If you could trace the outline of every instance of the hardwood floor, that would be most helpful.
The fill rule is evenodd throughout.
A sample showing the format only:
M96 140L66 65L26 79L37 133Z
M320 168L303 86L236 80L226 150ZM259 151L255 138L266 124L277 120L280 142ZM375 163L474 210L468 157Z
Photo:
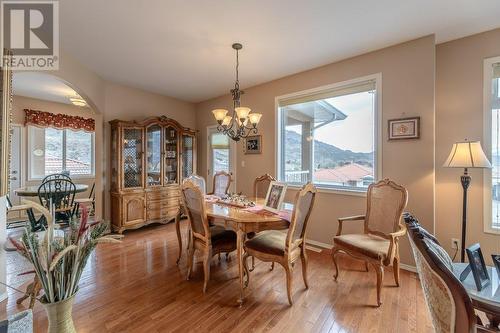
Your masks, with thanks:
M246 292L246 301L240 309L236 302L238 291L237 267L234 252L229 262L215 258L212 262L211 277L206 295L202 294L203 272L201 261L197 259L191 281L185 281L186 258L184 254L178 267L175 263L178 251L173 224L149 227L125 233L123 244L101 244L90 260L81 281L73 312L75 325L79 332L202 332L206 331L223 332L431 332L432 328L420 285L415 274L401 271L401 288L393 287L392 272L386 273L381 308L376 308L376 277L374 271L364 272L364 264L340 255L340 274L338 282L334 282L330 251L315 252L309 251L309 290L304 289L299 262L295 267L293 279L294 306L290 307L287 301L284 270L277 264L273 272L269 272L270 265L256 260L256 268L251 274L250 285ZM19 294L10 291L9 299L0 304L0 319L22 310L24 306L16 306L15 301ZM47 321L44 309L39 303L34 308L35 332L46 332ZM186 228L186 220L181 223ZM183 229L184 238L187 232Z

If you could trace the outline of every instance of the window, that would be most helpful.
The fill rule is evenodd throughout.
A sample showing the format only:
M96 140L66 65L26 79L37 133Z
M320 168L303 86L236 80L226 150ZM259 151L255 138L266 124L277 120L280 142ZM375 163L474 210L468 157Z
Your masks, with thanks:
M377 113L377 86L378 76L372 78L316 89L312 92L294 94L277 98L278 112L278 176L280 180L292 185L301 185L310 181L319 187L354 191L364 191L377 177L377 140L379 124Z
M40 128L33 126L29 126L29 161L30 179L41 179L47 175L64 171L68 171L72 177L85 176L94 176L94 134L83 131L75 131L67 129L44 128Z
M485 79L489 81L489 84L485 84L485 87L489 92L485 98L489 99L487 110L488 114L486 119L491 120L490 124L491 136L490 140L491 148L491 159L492 167L490 180L491 186L491 200L488 200L491 204L489 208L491 215L486 213L486 216L492 216L489 223L491 231L500 231L500 126L500 58L497 63L489 63L487 69L489 73L485 73Z
M229 140L228 136L221 133L214 133L211 135L211 139L212 161L213 165L212 166L214 173L220 171L230 172L229 163L230 148L229 144Z

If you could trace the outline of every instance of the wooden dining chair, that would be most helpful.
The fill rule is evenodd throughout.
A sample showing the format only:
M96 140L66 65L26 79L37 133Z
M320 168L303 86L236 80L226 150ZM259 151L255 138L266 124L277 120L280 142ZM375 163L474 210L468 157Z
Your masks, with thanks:
M253 197L256 198L265 198L267 194L268 190L269 187L272 181L276 181L276 178L268 174L266 174L256 178L254 182Z
M56 214L59 220L68 220L73 216L74 206L74 202L76 191L76 186L71 180L60 178L49 180L41 184L38 189L38 195L41 205L49 209L50 209L50 201L54 205Z
M93 209L89 210L89 215L91 216L95 215L95 183L93 183L88 198L78 198L74 199L74 209L72 215L76 215L75 214L79 216L79 210L82 205L89 206L93 207L91 208Z
M253 198L257 199L258 198L265 198L267 194L268 189L272 181L277 181L274 177L268 174L267 174L257 177L254 181L253 194ZM256 233L255 232L247 233L246 238L250 239L254 237ZM248 270L253 271L255 267L255 259L252 255L251 260L253 266ZM274 268L274 263L272 263L271 270Z
M236 233L231 230L227 230L221 226L209 225L209 223L205 207L204 197L199 187L189 180L182 184L181 190L182 194L182 201L189 219L191 228L191 245L188 251L188 262L187 279L189 280L192 270L195 250L201 251L203 255L204 278L203 293L207 292L206 291L210 275L210 261L213 256L220 253L228 253L236 250Z
M399 286L399 244L398 239L406 234L406 229L400 220L407 203L407 189L389 180L385 179L369 186L367 194L367 207L365 215L347 217L338 219L339 224L337 234L333 240L332 258L336 270L334 277L336 281L339 273L336 257L339 252L347 253L353 257L364 261L367 272L369 263L374 267L377 274L377 305L381 306L381 294L384 272L384 266L393 266L394 278L397 286ZM364 221L364 230L362 234L342 234L343 222Z
M194 174L193 174L188 177L184 179L184 182L188 180L192 181L193 183L199 187L203 195L207 194L206 191L206 183L204 178L198 175Z
M221 197L225 196L228 192L230 184L232 180L231 175L228 173L224 171L219 171L214 174L213 181L213 189L211 193L207 193L209 194Z
M447 252L441 247L437 239L423 228L414 217L409 214L405 214L404 219L407 226L410 243L415 260L419 279L431 317L434 328L436 332L470 333L477 332L494 332L494 330L484 327L479 319L476 315L472 302L467 292L462 284L455 276L453 272L453 263Z
M277 230L268 230L260 232L254 237L246 241L244 245L245 253L243 259L244 267L248 278L246 282L248 285L250 278L247 260L249 256L255 257L262 261L269 262L277 262L285 269L286 275L287 293L289 304L293 305L292 294L292 269L296 261L300 258L302 263L302 273L304 282L306 289L308 288L307 271L306 238L306 232L309 218L314 205L315 196L317 191L315 187L309 182L297 193L294 204L294 210L291 217L290 226L287 233L283 233Z

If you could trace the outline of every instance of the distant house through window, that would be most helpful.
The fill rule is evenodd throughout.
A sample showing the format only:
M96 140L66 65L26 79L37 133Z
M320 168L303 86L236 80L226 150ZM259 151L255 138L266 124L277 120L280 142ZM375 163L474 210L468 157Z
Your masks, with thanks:
M71 177L83 177L94 176L94 133L85 132L84 130L74 131L69 129L41 128L33 126L28 126L29 148L29 163L30 179L40 179L50 174L59 173L63 171L69 172Z
M377 101L377 78L363 80L322 88L311 91L278 98L278 151L278 172L280 180L293 185L300 185L310 181L321 187L337 189L364 191L377 177L377 142L378 130Z

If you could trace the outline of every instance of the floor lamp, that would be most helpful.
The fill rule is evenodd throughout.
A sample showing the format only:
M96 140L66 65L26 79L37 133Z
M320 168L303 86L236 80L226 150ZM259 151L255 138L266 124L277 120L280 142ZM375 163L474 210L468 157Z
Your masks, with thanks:
M465 256L465 250L467 218L467 191L471 181L471 178L468 174L468 168L491 168L491 164L485 155L482 149L480 141L472 142L466 141L464 142L458 142L454 144L448 157L444 164L444 167L459 168L464 168L464 173L461 177L461 182L463 189L463 200L462 223L461 254L461 262L464 262Z

